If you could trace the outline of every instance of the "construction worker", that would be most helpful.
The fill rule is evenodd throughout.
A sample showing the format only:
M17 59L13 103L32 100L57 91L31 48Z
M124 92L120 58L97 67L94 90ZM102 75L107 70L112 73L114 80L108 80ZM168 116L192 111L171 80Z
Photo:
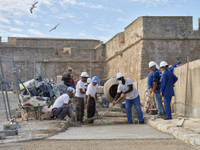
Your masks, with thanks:
M70 87L72 85L71 78L71 73L68 73L66 70L62 76L61 81L63 81L66 86Z
M84 96L86 92L86 87L85 85L87 81L87 79L89 76L87 72L82 72L81 75L81 80L78 81L76 87L76 92L74 102L75 100L76 115L78 124L79 123L83 123L84 111Z
M114 101L113 100L113 105L115 105L115 101L120 97L123 98L126 94L126 102L125 107L126 105L126 111L128 122L128 124L132 124L133 123L132 118L132 105L134 105L138 115L138 119L140 124L144 124L143 113L141 109L141 106L139 92L138 92L133 84L132 80L129 78L124 78L124 75L122 73L118 73L117 75L117 79L119 83L117 91L117 94Z
M165 112L165 116L164 120L167 120L172 119L171 108L171 106L170 105L172 96L174 96L174 89L173 89L175 82L179 79L176 76L167 69L168 67L168 63L166 61L162 61L160 64L161 71L163 72L163 73L161 81L161 87L160 92L161 90L161 96L165 97L164 98Z
M149 90L151 94L151 98L155 98L155 100L157 108L158 116L160 117L164 115L164 109L162 103L162 98L160 94L160 90L161 82L160 83L161 76L160 72L157 68L156 66L158 65L153 61L150 61L149 64L149 69L153 72L152 76L152 80L150 82L150 88Z
M71 103L71 99L74 95L75 93L75 89L71 87L70 86L67 90L67 93L62 95L56 99L53 105L52 109L53 117L55 117L60 120L64 120L64 119L68 113L69 118L70 116L71 118L71 114L69 112L69 104Z
M72 73L73 69L70 67L68 67L68 72L71 73Z
M153 88L152 81L153 83L153 72L152 71L148 74L147 83L147 88L149 89L147 89L149 100L150 98L150 108L154 107L153 106L154 99L151 97L151 93ZM150 111L150 114L152 114L154 113Z
M86 94L87 96L87 106L86 104L87 112L87 118L91 118L94 117L96 110L96 105L95 101L97 101L97 92L96 94L97 90L99 81L99 78L96 76L95 75L92 79L92 82L88 85ZM92 120L88 123L93 123L93 120Z

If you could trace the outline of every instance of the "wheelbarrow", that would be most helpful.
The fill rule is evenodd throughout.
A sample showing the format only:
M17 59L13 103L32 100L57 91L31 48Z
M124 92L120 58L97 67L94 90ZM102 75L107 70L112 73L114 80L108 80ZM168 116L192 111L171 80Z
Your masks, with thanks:
M39 103L38 106L23 106L23 108L26 112L27 113L26 118L27 123L29 119L29 112L35 112L35 118L37 118L37 115L41 122L42 119L41 118L41 111L44 106L43 104L41 107Z

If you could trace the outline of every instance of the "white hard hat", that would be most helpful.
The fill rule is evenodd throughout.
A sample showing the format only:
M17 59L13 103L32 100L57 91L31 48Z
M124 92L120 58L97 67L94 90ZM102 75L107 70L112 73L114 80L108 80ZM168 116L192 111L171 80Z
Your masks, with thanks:
M90 78L88 78L87 81L87 83L91 83L92 79Z
M85 77L88 78L89 76L87 72L82 72L81 75L81 77Z
M124 76L120 71L117 75L117 79L122 78L120 77L124 77Z
M152 61L150 61L149 64L149 68L153 67L151 66L156 66L156 62Z
M68 67L68 71L71 71L74 70L70 67Z
M158 64L156 64L156 69L158 69L159 71L160 68Z
M168 66L168 63L165 61L161 61L160 63L160 67L164 67Z

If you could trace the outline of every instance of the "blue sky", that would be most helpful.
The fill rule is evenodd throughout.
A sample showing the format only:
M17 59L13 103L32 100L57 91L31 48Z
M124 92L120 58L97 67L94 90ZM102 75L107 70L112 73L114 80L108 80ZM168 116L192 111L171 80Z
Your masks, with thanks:
M0 36L2 37L2 41L7 41L7 37L39 37L62 38L78 38L97 39L105 42L118 33L123 31L126 26L140 16L193 16L193 27L196 31L198 27L198 17L200 17L200 0L39 0L37 6L33 11L32 15L29 9L33 3L37 1L37 0L0 0ZM58 24L60 24L57 29L50 32L48 31Z

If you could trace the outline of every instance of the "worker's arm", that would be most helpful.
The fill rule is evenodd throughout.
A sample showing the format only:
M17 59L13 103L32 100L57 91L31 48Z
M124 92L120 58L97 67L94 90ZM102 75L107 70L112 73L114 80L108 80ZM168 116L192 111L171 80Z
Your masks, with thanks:
M153 89L153 91L154 93L157 87L157 82L154 82Z
M68 103L64 103L63 105L65 105L65 106L70 104L71 102L71 98Z
M68 113L68 117L72 118L71 114L70 113L69 111Z
M151 94L153 90L152 91L153 87L152 85L153 77L153 72L150 72L148 76L148 78L147 82L148 88L150 91Z
M164 90L165 90L168 79L166 74L163 74L162 77L161 83L161 87L160 92L162 92L163 95Z
M97 92L95 95L95 99L97 102Z
M88 109L89 107L90 99L91 95L89 93L88 95L86 108Z
M84 92L81 88L79 89L81 94L85 94L87 92Z
M172 74L173 84L175 84L178 79L174 74Z
M122 93L126 94L132 91L133 89L133 84L132 84L128 85L128 87L129 89L125 92Z

